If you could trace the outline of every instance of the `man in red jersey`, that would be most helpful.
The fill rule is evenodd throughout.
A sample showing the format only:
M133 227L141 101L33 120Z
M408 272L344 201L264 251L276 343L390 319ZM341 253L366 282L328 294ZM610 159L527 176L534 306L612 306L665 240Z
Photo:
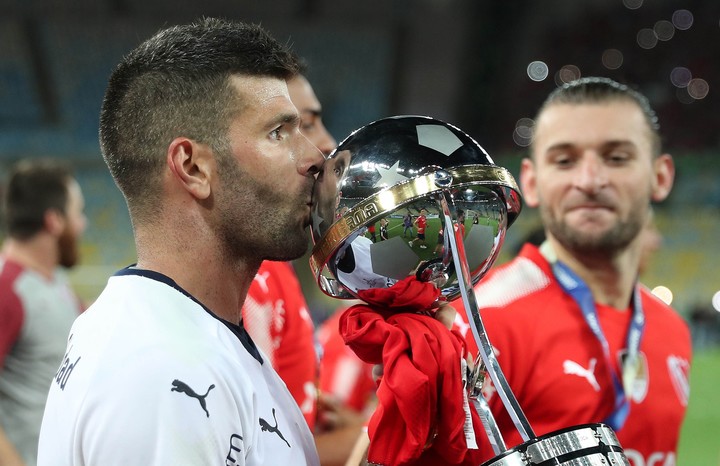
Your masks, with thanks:
M547 239L540 247L526 244L514 260L491 271L474 289L488 335L512 390L537 436L578 424L604 422L615 430L632 466L675 465L679 432L689 398L688 372L691 360L690 333L684 320L637 281L643 246L642 231L651 213L650 203L665 200L671 189L675 173L671 156L661 152L657 120L645 97L626 86L605 78L584 78L565 85L550 94L537 116L531 157L522 161L520 179L526 205L539 208ZM490 384L484 391L509 448L523 442Z
M420 248L424 249L428 246L425 245L426 238L425 237L425 232L427 225L427 210L423 208L420 212L420 215L414 220L414 224L417 228L417 237L409 242L410 247L414 246L416 242L420 241Z

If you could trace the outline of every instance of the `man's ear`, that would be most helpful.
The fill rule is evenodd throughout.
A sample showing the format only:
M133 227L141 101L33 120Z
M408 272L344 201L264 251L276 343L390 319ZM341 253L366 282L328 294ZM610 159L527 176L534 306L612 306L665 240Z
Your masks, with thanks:
M55 209L49 209L45 211L44 218L44 228L52 235L58 237L60 236L66 225L66 218L62 213Z
M675 171L674 163L670 154L662 154L653 161L654 178L653 182L652 199L655 202L659 202L665 199L669 194L673 186Z
M167 162L173 176L180 186L197 199L207 199L211 193L211 180L215 163L214 155L211 149L206 145L185 137L174 138L168 147Z
M524 158L521 163L520 176L520 187L525 204L532 208L536 208L538 205L538 197L536 187L537 186L536 179L536 172L534 162L529 158Z

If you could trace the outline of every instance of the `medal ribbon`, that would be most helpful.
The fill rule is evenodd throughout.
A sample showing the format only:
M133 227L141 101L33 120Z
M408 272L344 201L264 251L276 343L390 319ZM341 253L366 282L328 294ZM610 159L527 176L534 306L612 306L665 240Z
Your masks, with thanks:
M578 275L562 262L555 260L551 262L553 272L562 288L570 295L580 308L586 322L602 347L606 364L611 375L615 394L615 404L613 410L604 422L617 431L623 426L629 413L629 403L626 393L632 391L632 386L638 371L639 349L645 326L645 322L639 289L636 285L633 292L633 313L626 340L626 347L627 355L624 361L620 361L622 376L622 383L613 369L609 345L600 325L597 311L591 291Z

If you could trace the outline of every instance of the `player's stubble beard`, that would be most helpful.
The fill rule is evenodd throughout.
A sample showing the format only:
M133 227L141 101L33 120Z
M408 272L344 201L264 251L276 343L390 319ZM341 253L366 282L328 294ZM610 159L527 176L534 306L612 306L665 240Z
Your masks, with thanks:
M542 221L546 228L552 235L565 249L586 255L611 257L626 249L640 233L646 221L649 202L645 203L638 201L629 212L628 218L624 219L620 218L607 230L595 232L584 232L578 231L562 219L555 216L552 210L541 203L540 210ZM639 214L644 211L644 215Z
M266 260L288 261L300 257L306 252L308 245L307 229L298 227L300 214L291 205L294 196L263 184L245 172L231 154L227 153L217 155L218 170L222 188L216 199L218 211L218 223L217 227L225 253L234 258L253 257L259 261Z

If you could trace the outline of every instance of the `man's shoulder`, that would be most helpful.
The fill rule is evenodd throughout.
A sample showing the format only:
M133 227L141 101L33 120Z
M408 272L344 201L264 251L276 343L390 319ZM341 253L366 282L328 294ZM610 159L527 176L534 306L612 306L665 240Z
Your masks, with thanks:
M480 308L506 308L518 302L534 298L537 294L547 290L554 278L537 262L530 257L521 255L506 263L491 270L475 287L475 295Z
M15 293L14 289L17 281L23 274L25 270L24 267L16 262L3 256L0 256L0 292L3 296L9 293Z
M644 311L648 319L652 319L656 322L660 322L671 327L679 326L687 328L687 324L684 318L673 308L651 292L648 288L641 284L640 289Z

